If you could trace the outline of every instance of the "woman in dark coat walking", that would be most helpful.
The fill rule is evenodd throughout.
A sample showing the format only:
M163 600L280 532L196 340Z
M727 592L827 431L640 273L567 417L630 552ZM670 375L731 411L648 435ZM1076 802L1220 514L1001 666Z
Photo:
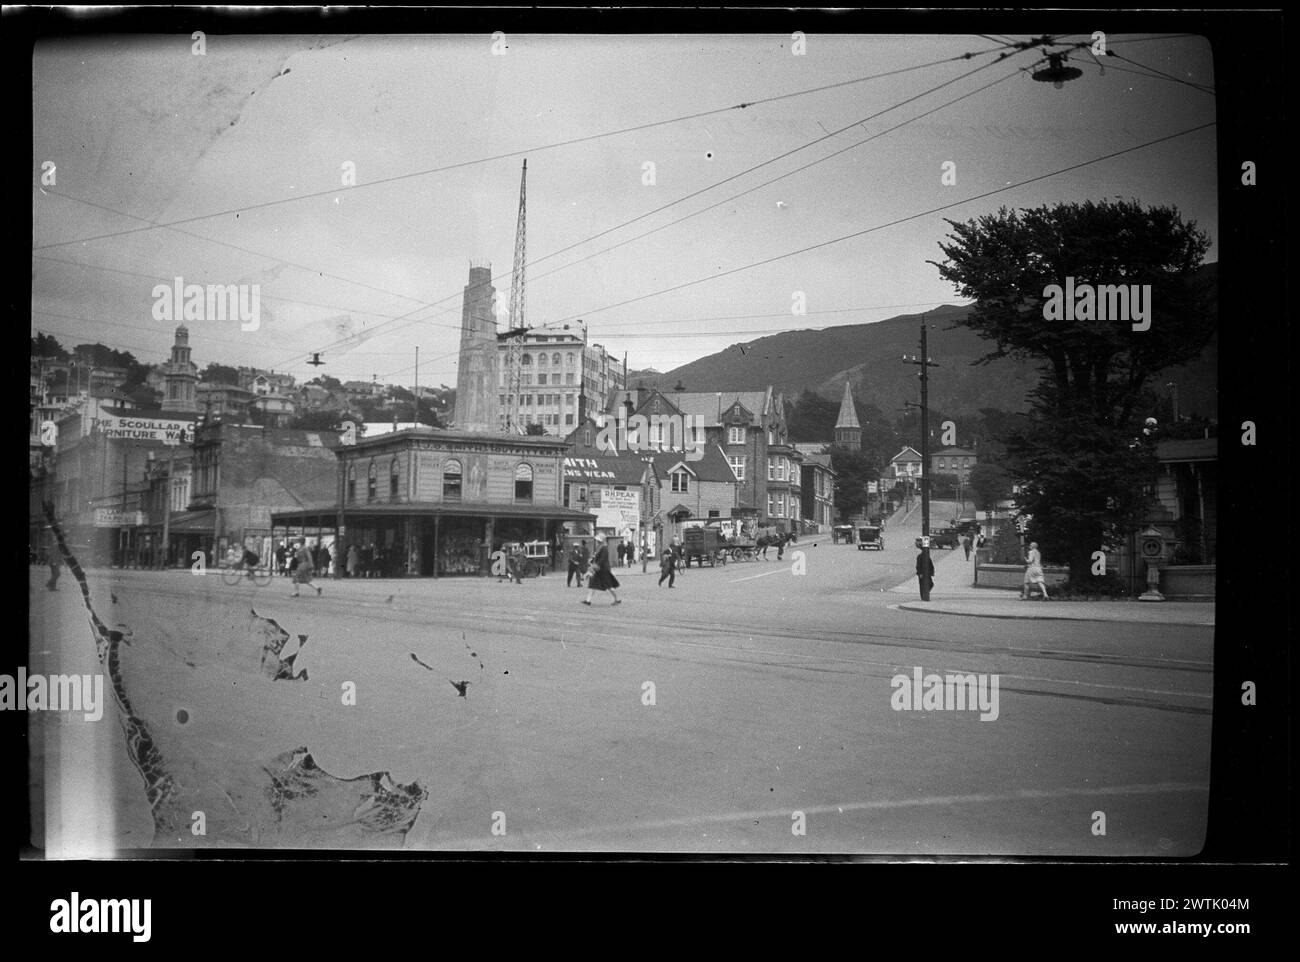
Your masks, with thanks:
M622 604L614 590L621 585L611 571L608 545L603 540L591 563L591 576L589 580L587 597L583 600L583 604L590 606L595 592L608 590L614 599L613 605Z

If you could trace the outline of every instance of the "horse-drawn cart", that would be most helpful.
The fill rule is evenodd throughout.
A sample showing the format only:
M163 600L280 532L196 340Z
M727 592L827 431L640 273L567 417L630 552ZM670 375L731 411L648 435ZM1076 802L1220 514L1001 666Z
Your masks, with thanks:
M710 566L726 565L730 552L730 548L723 535L716 527L694 526L685 528L683 535L683 554L685 567L689 567L692 560L696 560L697 566L702 567L706 560Z

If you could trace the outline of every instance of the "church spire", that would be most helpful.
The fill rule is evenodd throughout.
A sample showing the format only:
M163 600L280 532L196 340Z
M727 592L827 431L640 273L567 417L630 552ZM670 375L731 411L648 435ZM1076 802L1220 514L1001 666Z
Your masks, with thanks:
M837 445L858 449L861 447L861 428L852 399L850 384L846 379L843 397L834 431L835 441Z

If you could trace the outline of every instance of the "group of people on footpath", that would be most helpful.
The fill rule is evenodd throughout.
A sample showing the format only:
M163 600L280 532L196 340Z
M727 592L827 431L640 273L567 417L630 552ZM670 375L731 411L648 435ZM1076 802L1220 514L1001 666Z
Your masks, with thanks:
M1038 586L1043 600L1050 600L1046 587L1041 555L1037 542L1030 542L1024 558L1025 568L1021 590L1020 601L1029 600L1033 586ZM929 552L922 548L922 538L917 538L915 543L918 550L915 566L921 601L929 601L934 584L933 578L935 571L934 564ZM969 533L961 537L961 544L965 552L966 560L970 559L972 547L981 548L986 544L986 537L981 533L974 540Z

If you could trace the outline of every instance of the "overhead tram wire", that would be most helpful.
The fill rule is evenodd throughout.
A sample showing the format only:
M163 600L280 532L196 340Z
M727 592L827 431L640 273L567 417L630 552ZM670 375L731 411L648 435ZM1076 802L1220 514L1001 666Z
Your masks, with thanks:
M52 257L48 255L33 255L34 260L47 261L82 268L171 283L175 275L169 277L158 274L150 274L86 262ZM319 308L372 317L389 317L392 315L343 305L326 304L318 302L312 302L262 293L261 298L296 305ZM445 325L459 329L459 325Z
M735 179L766 165L777 161L783 158L850 128L912 101L929 93L959 80L1004 59L1011 54L1005 53L997 60L982 66L936 86L930 90L895 105L854 123L830 135L816 139L809 143L764 162L700 190L687 195L659 208L641 215L628 221L556 251L546 255L534 262L536 263L572 249L582 244L652 215L700 194L730 180ZM94 206L116 214L138 220L144 220L153 227L169 228L201 240L227 247L255 256L262 257L279 263L283 263L301 270L326 276L348 283L354 284L384 293L410 300L419 300L412 297L369 285L340 276L318 271L305 265L298 264L279 258L272 254L255 251L188 231L183 231L172 226L172 224L186 222L182 221L171 222L166 224L155 224L144 218L114 210L105 206L69 194L55 193L54 196L61 196L79 202ZM895 75L939 64L965 59L970 59L975 56L996 52L996 50L992 50L960 55L951 58L947 58L927 64L917 65L892 71L887 71L870 77L841 82L807 90L771 97L741 105L745 107L803 95L809 93L856 83L871 79L877 79L888 76ZM421 306L411 311L392 317L388 321L381 322L369 331L367 335L372 335L388 325L410 318L412 323L419 321L458 330L459 325L454 323L441 324L429 318L415 320L414 315L427 308L432 308L461 297L460 292L453 294L434 302L419 302ZM317 352L309 351L285 360L283 364L290 364L298 359L308 357L313 353L321 353L341 347L346 348L353 338L349 337L326 345ZM438 312L442 314L453 313L454 307ZM504 273L494 280L500 280L509 275ZM302 199L306 195L295 198L290 198L286 200ZM336 194L338 191L329 191L330 194ZM552 271L540 276L548 276ZM388 316L375 314L372 316ZM60 245L44 245L48 246L62 246ZM45 249L43 246L36 249ZM580 263L580 260L573 263ZM589 257L582 260L590 259Z
M992 50L970 52L926 63L740 103L618 129L526 148L369 181L341 190L336 188L221 210L152 225L34 246L32 250L41 250L106 239L194 222L237 213L242 213L322 197L335 197L344 192L352 192L429 175L593 141L762 105L901 74L1000 51L1000 47ZM57 196L56 191L46 191Z
M815 244L700 278L589 310L552 322L559 323L591 315L694 286L858 237L1015 189L1143 149L1215 126L1217 122L1211 121L1206 123L1101 156L937 207Z
M1211 95L1216 95L1215 89L1211 86L1198 83L1166 73L1150 66L1140 63L1120 54L1110 51L1107 56L1118 59L1147 71L1152 75L1185 85Z
M543 273L533 276L535 281L640 239L709 211L794 175L888 134L989 88L1012 78L1023 72L1023 67L991 82L877 133L794 169L683 216Z
M797 153L981 71L995 65L1013 54L1009 54L953 78L838 129L702 188L569 245L528 262L528 268L665 210L717 187ZM544 273L531 276L535 281L678 223L800 171L881 136L1005 80L1021 71L1016 71L897 125L788 173L664 225ZM405 319L409 323L422 323L425 319L411 317L417 310L377 325L381 328ZM427 305L431 308L461 296L459 292ZM504 272L492 278L493 282L510 277L513 272ZM439 313L450 313L456 309L452 305Z

